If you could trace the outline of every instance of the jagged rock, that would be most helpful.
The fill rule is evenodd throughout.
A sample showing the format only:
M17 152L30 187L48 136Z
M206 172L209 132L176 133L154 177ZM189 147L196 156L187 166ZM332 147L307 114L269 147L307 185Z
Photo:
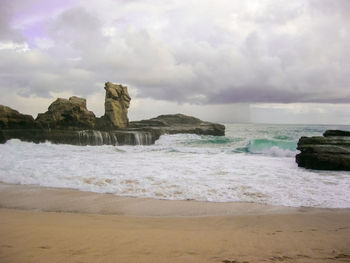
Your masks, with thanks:
M167 133L171 134L178 133L190 133L207 135L222 136L225 134L225 126L220 124L208 122L203 121L197 118L180 114L176 114L172 115L161 115L157 117L152 119L133 122L130 123L130 128L146 129L151 130L159 130L163 134Z
M127 115L131 99L128 93L127 87L109 82L106 82L104 87L106 91L105 100L105 113L104 118L111 123L114 127L119 128L125 128L129 126L129 121Z
M74 96L69 98L69 100L61 98L56 99L49 107L47 112L38 114L36 121L39 124L44 128L93 128L95 124L95 116L93 112L87 110L86 105L86 99Z
M14 129L27 128L31 128L35 127L35 123L33 117L29 115L22 114L15 110L11 108L6 106L0 105L0 129Z
M297 149L301 151L296 157L296 161L298 164L298 166L312 169L327 170L350 170L350 132L346 131L333 130L329 130L324 133L324 136L304 137L300 137L298 144Z

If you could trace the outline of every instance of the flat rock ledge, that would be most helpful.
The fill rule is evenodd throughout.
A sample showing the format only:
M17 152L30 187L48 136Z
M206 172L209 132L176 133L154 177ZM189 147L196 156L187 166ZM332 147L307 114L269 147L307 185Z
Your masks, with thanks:
M298 144L297 149L301 151L300 153L296 155L296 161L299 167L302 167L310 169L325 170L343 170L350 171L350 131L332 130L327 130L322 136L306 137L300 137Z
M140 121L130 122L129 129L143 130L157 132L161 134L165 134L188 133L202 135L225 136L225 126L221 124L206 122L194 117L181 114L174 114L172 115L161 115L155 118Z

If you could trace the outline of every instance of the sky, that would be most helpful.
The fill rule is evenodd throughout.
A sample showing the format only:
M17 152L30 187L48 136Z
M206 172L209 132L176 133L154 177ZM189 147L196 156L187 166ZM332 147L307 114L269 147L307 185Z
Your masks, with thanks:
M208 121L228 122L296 123L307 124L350 124L350 0L296 0L292 1L272 0L175 0L0 0L0 103L36 117L38 113L46 111L51 102L58 97L82 96L87 99L88 109L100 116L104 114L104 83L109 81L126 85L132 98L129 114L129 120L138 120L171 113L185 113Z

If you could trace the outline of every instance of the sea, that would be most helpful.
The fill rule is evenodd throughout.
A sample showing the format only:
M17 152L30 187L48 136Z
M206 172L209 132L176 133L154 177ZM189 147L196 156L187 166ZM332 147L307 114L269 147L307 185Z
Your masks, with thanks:
M297 141L302 136L318 136L328 129L337 129L350 130L350 126L322 125L286 125L264 124L226 124L226 136L209 136L189 134L162 135L154 145L116 146L107 145L99 146L80 146L45 143L35 144L14 139L0 145L0 181L13 184L35 185L59 188L72 188L78 190L134 197L173 200L194 200L212 202L250 202L281 206L300 207L350 208L350 171L328 171L310 170L298 167L295 160Z

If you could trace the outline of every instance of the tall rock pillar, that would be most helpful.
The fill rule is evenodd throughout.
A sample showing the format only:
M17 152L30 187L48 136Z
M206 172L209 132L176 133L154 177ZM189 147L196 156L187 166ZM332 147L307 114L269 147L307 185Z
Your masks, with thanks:
M129 123L127 114L131 99L128 93L126 86L111 83L106 81L104 89L106 90L105 103L105 118L109 120L115 127L120 128L124 128L128 127Z

